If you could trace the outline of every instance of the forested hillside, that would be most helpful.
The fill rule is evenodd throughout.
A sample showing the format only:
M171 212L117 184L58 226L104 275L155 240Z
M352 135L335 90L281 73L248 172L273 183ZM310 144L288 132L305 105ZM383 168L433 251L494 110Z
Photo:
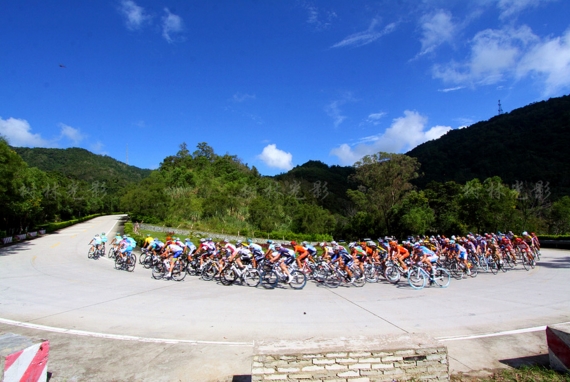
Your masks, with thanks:
M427 142L411 150L407 155L417 158L422 165L421 170L422 176L415 181L418 186L423 187L431 181L443 182L452 181L463 183L475 178L483 179L497 175L508 185L520 185L525 182L536 185L539 181L544 185L548 184L553 198L570 194L570 155L568 155L568 143L570 139L570 95L532 104L492 118L488 121L480 122L463 129L453 130L436 140Z
M105 183L107 190L113 192L118 190L128 184L138 182L151 174L151 170L143 169L125 164L105 155L98 155L81 148L71 148L63 149L14 147L14 149L30 167L36 167L42 171L59 173L67 177L91 183L96 182Z

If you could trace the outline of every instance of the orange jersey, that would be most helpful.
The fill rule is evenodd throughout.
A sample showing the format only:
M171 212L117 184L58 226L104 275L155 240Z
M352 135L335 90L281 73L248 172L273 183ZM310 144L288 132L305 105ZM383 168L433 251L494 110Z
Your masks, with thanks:
M300 255L308 254L308 253L307 249L300 245L297 245L293 247L294 251Z

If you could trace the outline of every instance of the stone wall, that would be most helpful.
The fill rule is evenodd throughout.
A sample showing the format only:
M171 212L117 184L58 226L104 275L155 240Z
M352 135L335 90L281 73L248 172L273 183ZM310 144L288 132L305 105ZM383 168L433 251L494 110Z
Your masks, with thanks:
M449 372L447 348L434 340L421 335L401 335L399 336L388 336L381 339L345 339L335 340L269 343L262 343L256 346L252 367L252 382L283 381L371 382L376 381L449 381Z

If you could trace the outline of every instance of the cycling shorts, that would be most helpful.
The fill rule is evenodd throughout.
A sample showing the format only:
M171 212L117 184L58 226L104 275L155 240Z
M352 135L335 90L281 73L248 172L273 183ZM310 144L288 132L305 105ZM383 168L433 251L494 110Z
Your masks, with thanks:
M173 258L177 258L181 256L183 252L184 251L178 251L173 254Z
M432 263L436 263L438 260L438 256L436 255L432 256L428 256L427 259Z
M459 252L458 256L459 258L464 260L467 259L467 252L462 252L464 251L460 252Z

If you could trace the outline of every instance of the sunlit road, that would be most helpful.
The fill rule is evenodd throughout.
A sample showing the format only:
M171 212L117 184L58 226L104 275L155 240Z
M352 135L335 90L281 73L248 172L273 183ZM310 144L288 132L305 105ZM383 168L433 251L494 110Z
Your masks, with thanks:
M300 292L285 288L267 290L236 285L228 287L189 276L182 282L153 280L150 271L138 265L133 273L115 270L112 261L106 258L95 260L87 258L88 243L95 233L114 232L119 228L119 216L107 216L94 219L37 239L0 249L0 330L51 339L50 366L54 380L185 380L231 380L233 375L249 374L253 342L259 340L351 336L380 336L393 333L422 332L442 340L537 327L544 325L570 321L570 252L558 250L543 250L543 258L538 267L528 272L520 268L496 275L480 274L477 278L451 282L448 289L427 288L417 292L404 283L396 287L383 282L348 288L327 289L310 283ZM531 329L529 333L448 341L452 367L455 371L495 367L487 359L505 359L537 354L546 348L540 346L543 335L538 329ZM59 333L53 328L77 330L71 333ZM466 350L475 353L466 357Z

